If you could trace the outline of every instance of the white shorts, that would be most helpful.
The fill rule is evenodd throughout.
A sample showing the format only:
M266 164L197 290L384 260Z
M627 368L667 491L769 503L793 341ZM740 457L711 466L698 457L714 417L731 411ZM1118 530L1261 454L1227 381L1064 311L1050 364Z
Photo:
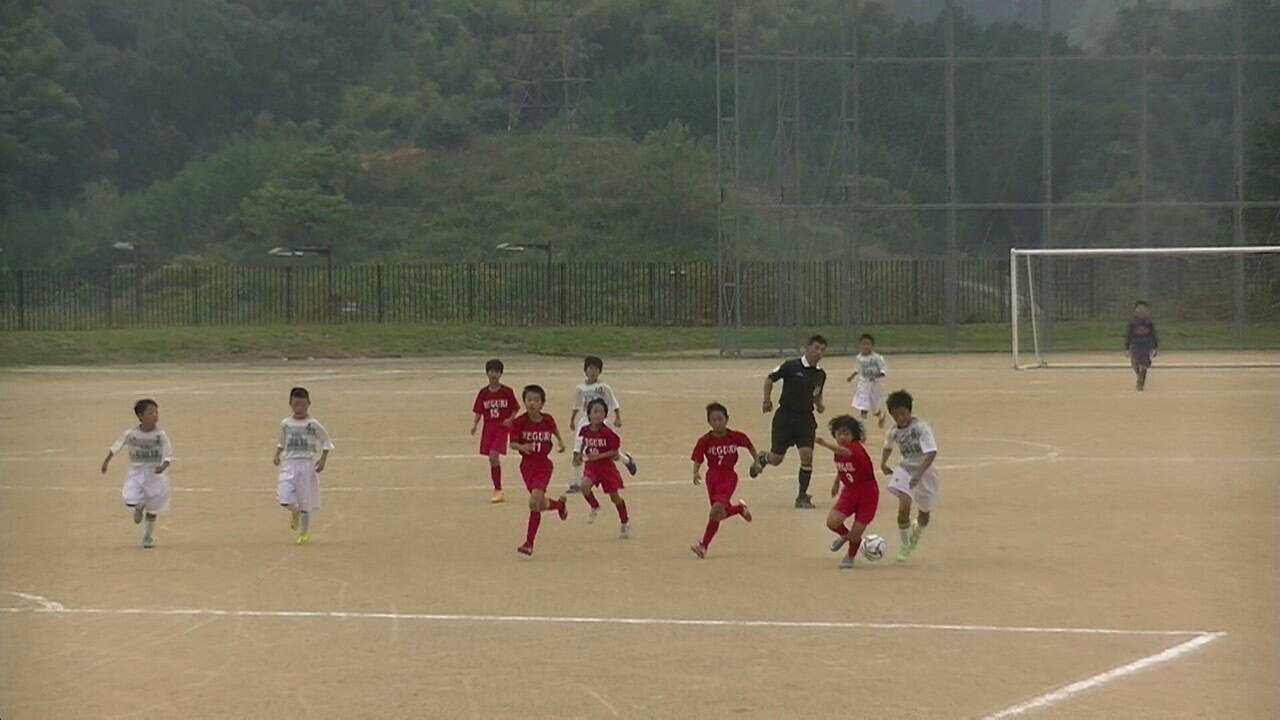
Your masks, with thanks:
M890 491L896 494L910 496L920 511L930 512L934 505L938 491L939 475L936 469L932 466L923 473L920 481L915 488L910 488L911 471L899 466L892 474L888 487Z
M122 497L126 505L133 506L143 505L148 513L168 512L170 508L171 486L167 473L156 474L153 466L135 468L131 467L126 476L122 491Z
M315 459L303 458L305 459L286 459L282 461L279 470L277 500L282 505L296 505L299 510L309 512L320 509L321 501L319 477L315 469Z
M884 394L882 384L878 382L859 381L852 402L852 408L874 414L881 412L883 408Z

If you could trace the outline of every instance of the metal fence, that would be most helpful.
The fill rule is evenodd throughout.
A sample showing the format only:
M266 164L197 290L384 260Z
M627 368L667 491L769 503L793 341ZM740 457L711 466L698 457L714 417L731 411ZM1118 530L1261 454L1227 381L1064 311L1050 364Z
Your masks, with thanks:
M0 272L0 330L55 330L169 326L293 323L439 323L520 326L541 325L716 326L717 276L713 261L681 263L509 264L451 264L259 267L117 267L96 272L25 270ZM857 262L742 262L744 325L840 325L852 313L864 324L941 322L943 263L940 259L864 259ZM994 322L1008 320L1008 268L1006 260L978 259L962 261L962 322ZM861 288L857 298L848 289Z
M718 280L714 261L680 263L450 264L323 266L116 267L98 272L27 270L0 272L0 330L61 330L168 326L343 323L430 323L498 325L716 326ZM845 325L946 324L944 258L865 258L854 261L740 262L742 323L751 327L829 327ZM1063 320L1113 319L1133 302L1135 269L1119 262L1091 259L1053 263L1053 294L1039 299L1047 316ZM1010 318L1008 259L959 259L957 323L1004 323ZM1194 306L1214 317L1229 318L1231 276L1181 262L1167 262L1155 268L1158 284L1173 296L1195 294ZM1274 319L1280 311L1280 263L1270 258L1250 258L1245 267L1245 292L1252 319Z

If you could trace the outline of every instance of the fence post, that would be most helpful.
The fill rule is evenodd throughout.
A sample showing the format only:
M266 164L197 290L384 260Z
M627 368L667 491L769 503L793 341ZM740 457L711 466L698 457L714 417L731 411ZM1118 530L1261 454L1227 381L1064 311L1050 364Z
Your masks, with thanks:
M18 327L21 331L27 329L26 306L26 292L25 271L20 269L16 271L17 308L18 316Z
M292 324L293 320L292 280L293 268L290 264L284 267L285 274L284 293L286 321L288 324Z
M562 326L567 324L567 303L566 299L567 293L567 289L566 264L561 263L558 267L559 303L559 321Z
M133 266L134 274L134 318L135 326L142 326L142 305L143 269L140 262L136 262Z
M192 266L190 274L191 315L191 325L199 325L200 321L199 307L200 305L199 282L199 269Z
M384 281L383 274L383 265L380 263L375 267L377 320L378 323L383 323L385 314L383 286Z
M113 281L114 267L108 267L105 271L106 314L106 327L111 330L114 326L114 298Z

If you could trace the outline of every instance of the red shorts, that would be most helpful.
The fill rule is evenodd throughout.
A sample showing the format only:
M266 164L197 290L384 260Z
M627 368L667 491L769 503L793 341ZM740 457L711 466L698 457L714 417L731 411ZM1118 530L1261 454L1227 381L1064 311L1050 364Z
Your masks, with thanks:
M610 494L615 493L624 487L623 480L614 461L610 459L605 461L595 461L586 463L584 470L584 480L592 485L601 487L605 493Z
M877 483L868 481L847 485L842 484L842 489L832 509L846 516L854 516L855 522L865 525L870 525L876 513L879 495L879 487Z
M494 452L506 455L509 429L503 426L501 422L485 423L482 430L479 451L479 455L488 456Z
M738 477L734 472L722 473L715 473L708 471L705 484L710 504L721 503L727 507L731 504L732 497L738 483Z
M521 475L527 489L531 493L536 490L546 491L552 479L553 471L553 464L549 461L536 461L532 462L527 458L520 463Z

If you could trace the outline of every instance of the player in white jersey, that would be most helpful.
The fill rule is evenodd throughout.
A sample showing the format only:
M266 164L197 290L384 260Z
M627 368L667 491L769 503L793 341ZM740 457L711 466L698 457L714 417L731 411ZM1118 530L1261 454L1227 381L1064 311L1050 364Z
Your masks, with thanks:
M883 406L884 394L882 379L886 376L887 367L883 356L875 352L875 338L870 334L862 334L860 338L860 353L855 357L856 365L855 371L848 376L847 382L852 382L856 377L858 381L851 405L859 414L859 419L865 424L869 414L876 417L878 428L883 429L887 421Z
M576 387L574 405L570 415L569 425L573 427L575 460L573 466L573 480L568 489L569 494L579 492L583 476L583 465L580 459L582 451L581 429L590 424L588 409L592 401L599 399L604 401L613 418L612 426L619 430L622 426L620 408L612 387L599 379L603 369L603 360L596 356L586 356L583 367L585 381ZM634 459L628 453L620 451L618 458L627 467L629 474L635 476L637 469Z
M122 490L123 501L132 509L134 524L145 522L142 548L151 548L154 544L154 527L158 512L167 512L170 508L171 486L166 472L173 460L172 446L166 433L158 428L159 411L157 403L150 399L141 399L133 406L140 425L126 430L110 448L101 466L101 473L106 474L112 458L127 447L130 463Z
M896 558L904 562L917 546L921 536L928 524L938 491L939 475L934 465L937 454L936 440L928 423L912 414L913 398L905 389L888 394L886 406L895 423L886 435L882 457L882 471L891 478L887 489L899 498L898 523L902 544ZM887 464L896 445L902 458L898 469L893 469ZM912 523L910 515L913 502L917 508L917 520Z
M309 525L310 513L321 508L320 484L318 474L324 470L328 455L334 446L324 426L309 414L310 400L309 392L303 387L293 387L289 399L292 414L281 422L279 440L272 463L279 467L277 496L279 504L291 512L290 528L298 532L296 543L305 544L310 541Z

